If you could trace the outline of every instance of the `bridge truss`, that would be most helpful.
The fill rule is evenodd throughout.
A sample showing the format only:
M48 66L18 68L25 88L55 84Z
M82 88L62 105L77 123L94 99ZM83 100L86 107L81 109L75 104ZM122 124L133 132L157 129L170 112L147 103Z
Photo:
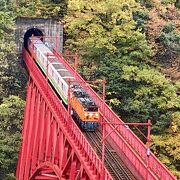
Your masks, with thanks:
M17 179L21 180L34 179L101 179L101 172L103 168L105 169L105 179L112 179L108 172L102 165L100 160L84 136L74 122L68 115L67 111L61 103L57 96L54 93L50 86L47 94L46 80L27 51L24 48L23 56L29 71L29 78L26 102L23 125L23 138L21 150L19 157L16 175Z
M23 51L23 57L29 72L29 78L27 90L27 94L23 125L23 136L21 148L19 155L18 164L16 174L17 179L21 180L36 179L90 179L95 180L104 179L108 180L113 178L111 176L100 160L91 146L74 122L51 87L50 85L47 90L46 79L38 68L34 60L24 48ZM60 61L73 75L77 81L82 82L83 87L96 102L100 109L102 116L100 122L101 126L103 122L107 123L104 130L109 135L109 139L113 147L135 176L139 179L176 179L167 169L151 152L147 155L147 148L130 129L125 126L118 126L114 132L114 124L123 123L123 122L86 83L81 77L65 60L59 53L54 50L54 53Z

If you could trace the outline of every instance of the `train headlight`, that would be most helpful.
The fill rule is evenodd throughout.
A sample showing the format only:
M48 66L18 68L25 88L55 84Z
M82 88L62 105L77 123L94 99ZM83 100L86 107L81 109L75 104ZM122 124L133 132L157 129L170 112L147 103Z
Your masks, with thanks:
M98 119L99 116L99 113L95 113L95 115Z
M84 113L84 116L88 116L88 113Z

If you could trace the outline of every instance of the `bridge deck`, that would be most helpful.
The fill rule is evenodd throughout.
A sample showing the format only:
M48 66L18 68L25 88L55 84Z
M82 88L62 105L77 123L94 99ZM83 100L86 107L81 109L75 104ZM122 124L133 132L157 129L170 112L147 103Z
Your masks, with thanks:
M58 98L52 88L48 85L46 80L28 52L24 49L22 53L30 75L28 87L27 98L24 120L23 131L23 141L21 151L18 162L18 166L16 176L19 179L35 179L44 177L51 179L104 179L109 180L113 178L108 171L103 165L101 161L83 134L79 129ZM117 154L121 157L132 173L138 179L166 179L170 180L176 179L159 160L158 160L151 151L149 156L147 156L147 148L130 129L125 126L120 126L113 132L114 126L108 123L105 127L105 133L110 133L109 138L109 143ZM82 86L94 100L99 107L101 112L100 125L102 125L102 120L106 122L112 122L116 123L123 122L108 106L86 83L82 78L65 60L60 54L55 51L53 51L59 62L53 62L61 66L63 70L67 69L76 81L83 82ZM104 169L104 174L101 173Z

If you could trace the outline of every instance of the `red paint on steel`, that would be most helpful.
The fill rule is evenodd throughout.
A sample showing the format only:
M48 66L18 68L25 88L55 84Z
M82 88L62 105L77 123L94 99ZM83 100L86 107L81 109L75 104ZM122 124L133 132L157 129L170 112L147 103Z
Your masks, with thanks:
M102 125L102 141L103 139L102 146L102 163L104 167L105 157L105 140L104 142L105 136L105 128L104 127L106 126ZM104 170L103 168L102 175L102 180L103 180L104 176ZM104 121L103 117L102 116L102 121Z
M75 71L77 71L78 65L78 56L77 52L74 54L66 54L62 55L66 58L69 58L70 57L74 59L74 67Z
M102 142L106 141L104 140L107 139L110 134L114 132L113 131L117 130L118 127L124 125L122 126L126 126L126 128L130 128L127 126L131 125L129 126L134 126L138 131L147 141L147 149L149 149L150 145L150 133L151 121L149 118L147 123L120 123L122 122L118 123L104 122L101 123L103 128L105 125L113 125L115 126L114 129L107 134L106 135L104 138L103 137L101 142ZM147 138L144 134L137 126L147 126L148 130L147 134ZM101 114L102 116L102 113Z
M28 84L26 104L23 125L23 140L20 152L16 174L16 178L20 180L35 179L95 179L99 180L102 174L101 174L103 167L102 163L84 136L72 119L71 116L69 119L68 113L50 86L48 88L49 90L47 94L46 79L36 65L32 58L24 48L23 53L24 59L29 71L30 76ZM104 176L106 180L111 180L112 177L105 168Z
M148 159L148 164L149 168L147 168L147 154L146 147L142 142L130 129L125 126L120 126L122 127L117 127L117 130L112 132L110 136L110 137L116 148L117 152L119 151L123 152L125 157L130 161L132 165L131 167L135 169L142 178L147 179L147 178L152 179L156 179L158 178L163 179L167 179L171 180L176 179L172 173L160 162L152 152L150 152ZM105 122L117 123L124 123L96 93L84 80L68 63L55 49L54 53L59 60L68 70L75 78L77 82L85 82L81 84L83 87L95 101L98 106L99 106L100 110L103 115L103 118ZM105 131L108 133L112 131L114 127L114 125L108 125L110 126L105 126ZM99 122L102 123L102 121Z

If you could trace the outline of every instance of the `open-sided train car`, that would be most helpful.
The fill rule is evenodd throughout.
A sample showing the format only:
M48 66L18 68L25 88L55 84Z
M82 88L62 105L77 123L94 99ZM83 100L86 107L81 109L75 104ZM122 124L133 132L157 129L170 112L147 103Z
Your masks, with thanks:
M70 91L70 102L73 112L74 119L81 128L86 131L95 131L98 126L99 114L99 110L97 106L93 100L78 83L73 80L75 80L71 73L65 68L63 64L59 62L59 61L49 48L42 42L40 38L36 37L30 37L28 43L28 50L40 68L44 73L44 74L48 74L48 79L51 83L51 84L59 95L66 106L68 103L68 80L72 81L71 82Z

